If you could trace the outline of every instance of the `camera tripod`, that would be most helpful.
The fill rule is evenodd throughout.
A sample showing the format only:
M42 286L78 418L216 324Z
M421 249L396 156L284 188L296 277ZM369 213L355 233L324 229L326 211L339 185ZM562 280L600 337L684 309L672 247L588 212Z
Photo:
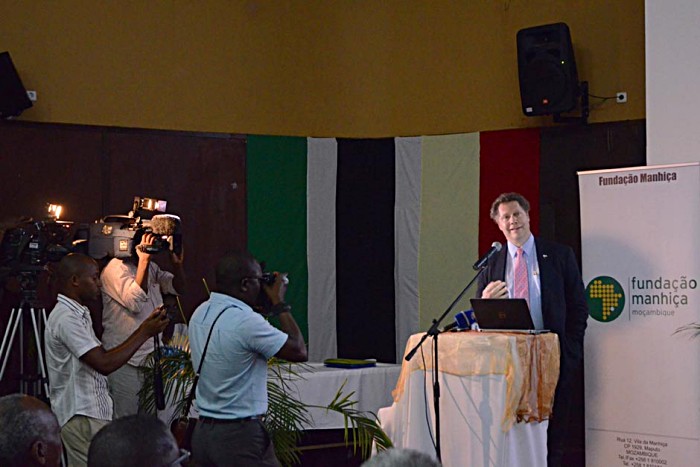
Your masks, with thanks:
M20 273L20 282L22 294L22 298L19 306L12 309L0 348L0 359L2 359L2 365L0 369L0 381L4 376L8 360L11 353L15 337L19 336L20 387L18 392L39 396L43 388L45 398L49 397L48 379L45 364L42 334L47 322L46 308L40 306L37 297L36 285L38 281L37 275L33 273ZM31 320L39 374L32 375L25 373L25 354L32 342L25 342L25 332L26 320Z

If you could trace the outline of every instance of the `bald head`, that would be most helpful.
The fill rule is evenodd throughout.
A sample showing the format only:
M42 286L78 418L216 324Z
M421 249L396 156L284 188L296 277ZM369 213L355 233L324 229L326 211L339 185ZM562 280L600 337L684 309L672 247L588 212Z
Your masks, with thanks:
M60 284L70 281L73 276L84 274L92 265L97 265L96 261L90 257L82 254L75 253L71 253L62 258L58 265L56 272Z
M41 465L53 467L60 465L62 446L60 436L60 428L56 417L47 405L34 397L21 394L14 394L0 397L0 466L36 466Z
M415 450L409 449L393 448L381 452L371 458L362 464L362 467L440 467L441 463L426 454Z
M250 252L246 251L230 252L220 259L217 265L215 272L216 284L218 291L237 298L245 302L250 305L254 304L260 290L260 283L259 278L262 273L260 266Z
M159 465L167 465L178 457L178 447L175 439L166 425L153 415L139 414L122 417L115 420L100 430L93 439L90 445L88 453L88 467L119 467L124 466L141 467L149 467Z
M97 262L92 258L88 256L75 253L71 253L63 258L59 263L56 269L58 292L82 304L98 298L100 293L99 270Z

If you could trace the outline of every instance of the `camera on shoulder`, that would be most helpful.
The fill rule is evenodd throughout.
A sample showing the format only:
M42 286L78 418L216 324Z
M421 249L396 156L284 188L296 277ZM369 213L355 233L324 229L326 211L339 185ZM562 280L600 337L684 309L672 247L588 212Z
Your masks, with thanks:
M97 259L106 257L127 258L131 256L136 245L147 232L155 236L153 244L146 247L145 251L150 254L156 254L162 251L171 251L179 255L182 250L181 220L177 215L164 213L167 205L165 201L146 198L135 197L133 209L128 215L114 215L105 217L90 226L89 255Z

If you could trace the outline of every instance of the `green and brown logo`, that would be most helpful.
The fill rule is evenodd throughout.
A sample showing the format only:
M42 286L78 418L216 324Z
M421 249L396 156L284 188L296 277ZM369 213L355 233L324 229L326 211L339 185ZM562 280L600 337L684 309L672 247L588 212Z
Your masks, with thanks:
M607 276L598 276L590 281L586 289L586 297L589 310L589 315L596 320L602 322L610 322L618 318L624 309L625 301L625 295L621 286L614 278Z

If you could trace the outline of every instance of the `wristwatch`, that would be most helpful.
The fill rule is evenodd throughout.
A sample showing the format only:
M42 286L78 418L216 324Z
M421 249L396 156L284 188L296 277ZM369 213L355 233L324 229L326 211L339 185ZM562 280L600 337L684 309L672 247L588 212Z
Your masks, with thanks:
M285 302L281 302L271 307L269 316L274 317L286 312L291 312L291 306L285 303Z

